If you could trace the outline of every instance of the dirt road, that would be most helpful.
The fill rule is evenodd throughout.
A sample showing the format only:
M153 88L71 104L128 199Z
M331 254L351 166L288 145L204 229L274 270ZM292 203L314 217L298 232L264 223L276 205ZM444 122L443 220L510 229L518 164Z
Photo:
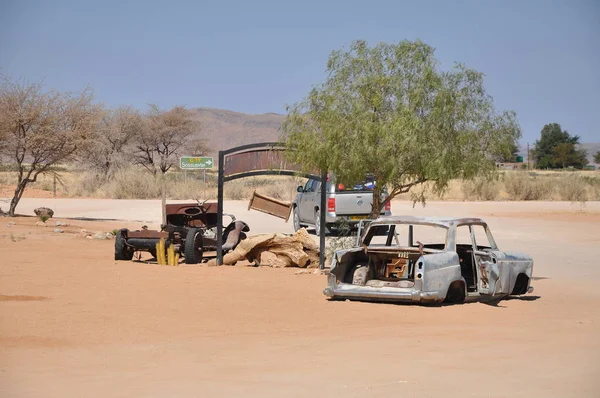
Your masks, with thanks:
M534 257L534 293L523 298L507 300L494 305L484 302L438 307L327 301L322 293L326 277L319 275L296 275L294 269L188 266L172 267L112 260L113 241L86 239L79 230L108 231L120 227L140 227L140 222L67 220L63 217L118 218L158 223L157 202L66 200L49 204L57 212L49 227L35 226L36 218L0 219L0 396L5 397L240 397L394 397L600 397L600 302L598 249L600 245L600 202L589 203L584 207L567 203L429 203L425 209L398 202L393 203L394 214L474 215L487 218L500 248L527 252ZM246 202L228 202L224 208L249 223L253 233L280 231L291 232L291 224L260 213L246 211ZM41 203L27 198L18 211L26 213ZM69 222L63 233L53 232L56 219Z

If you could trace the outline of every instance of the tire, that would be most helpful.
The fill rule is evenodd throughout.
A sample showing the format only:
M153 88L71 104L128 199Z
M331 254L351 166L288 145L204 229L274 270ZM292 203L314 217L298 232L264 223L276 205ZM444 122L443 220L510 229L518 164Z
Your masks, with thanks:
M299 214L296 206L294 206L293 211L293 227L295 232L301 229L300 221L299 218Z
M128 261L133 258L134 250L128 246L127 246L123 235L129 231L126 229L120 229L117 233L115 239L115 254L114 256L115 260L124 261Z
M320 211L318 208L315 213L315 234L318 236L320 236ZM329 234L330 232L329 228L326 223L325 226L325 232L324 230L325 235Z
M202 234L199 228L190 228L188 232L185 240L184 253L185 264L197 264L201 262L203 255L203 245Z

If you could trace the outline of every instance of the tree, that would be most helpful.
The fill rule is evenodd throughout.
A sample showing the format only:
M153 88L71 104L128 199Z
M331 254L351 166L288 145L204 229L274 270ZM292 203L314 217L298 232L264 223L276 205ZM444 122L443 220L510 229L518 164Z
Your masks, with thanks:
M594 162L598 164L600 164L600 151L597 151L594 155Z
M555 163L561 165L562 168L567 168L568 166L572 166L579 169L583 168L587 162L587 155L585 150L576 150L574 143L561 143L556 145L553 149L553 153L554 155L553 159Z
M87 89L75 94L50 91L44 92L41 84L17 84L4 76L0 82L0 136L2 140L0 150L6 159L15 166L17 175L15 192L11 200L8 215L14 216L16 208L28 184L36 181L38 176L45 173L56 173L51 167L72 160L84 142L88 140L99 116L99 109L97 105L92 104L92 93Z
M182 149L192 147L197 151L198 140L193 138L193 134L200 129L199 123L193 120L188 111L183 107L177 106L167 111L162 111L157 105L151 105L150 110L145 120L145 125L140 134L135 137L134 144L134 154L136 163L142 166L155 176L159 172L163 174L170 170L177 161Z
M579 144L579 135L572 136L557 123L552 123L544 126L541 132L540 139L535 142L534 149L534 157L538 168L565 168L571 166L581 168L587 163L585 150L576 150L575 145ZM560 148L556 148L560 145Z
M332 52L328 60L326 81L311 90L304 100L288 108L288 114L283 129L289 159L303 166L307 170L332 170L343 184L352 184L363 179L367 173L372 173L376 181L371 217L376 217L387 201L418 186L424 187L421 193L413 195L413 201L421 200L425 204L426 194L424 183L431 182L433 193L441 193L446 189L450 180L456 178L473 178L478 175L490 176L495 172L495 159L509 156L514 144L520 136L520 129L514 112L495 113L491 97L484 90L482 74L457 63L451 71L441 71L433 48L419 41L405 41L395 44L380 44L371 48L363 41L354 41L349 51L340 50ZM379 199L384 186L388 186L389 196L385 203Z
M564 142L557 145L553 148L553 153L554 155L553 159L555 163L560 163L564 169L571 159L574 152L575 152L575 148L573 143Z
M162 182L162 222L166 224L166 184L165 175L175 164L183 149L197 152L201 144L201 140L194 138L193 134L200 129L199 123L193 119L188 111L183 107L177 106L167 111L161 111L157 105L151 105L150 110L145 120L145 127L140 135L135 140L135 150L134 155L137 163L145 168L155 176L160 175Z
M99 172L100 176L105 178L110 176L115 170L123 166L129 162L127 152L134 137L138 137L143 132L144 122L140 113L136 110L130 107L123 106L116 109L112 109L104 110L98 124L97 128L93 137L82 149L80 159L81 163L86 165L93 170Z

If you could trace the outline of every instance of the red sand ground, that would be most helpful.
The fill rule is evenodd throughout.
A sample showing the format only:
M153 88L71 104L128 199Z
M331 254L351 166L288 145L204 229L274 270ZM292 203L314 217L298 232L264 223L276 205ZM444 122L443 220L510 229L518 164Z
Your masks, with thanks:
M322 293L326 277L319 275L294 275L295 269L189 266L170 267L142 263L113 261L113 241L88 240L78 234L81 229L109 231L121 227L137 228L139 223L74 221L62 234L53 232L55 219L49 220L50 227L36 227L37 218L0 219L0 396L5 397L228 397L375 397L392 396L415 397L600 397L600 269L598 258L600 246L600 211L596 204L580 209L569 204L533 207L517 203L509 205L433 203L414 213L449 214L462 213L466 209L487 219L501 248L526 252L534 256L534 294L493 304L481 303L436 307L327 301ZM271 217L260 214L267 226Z

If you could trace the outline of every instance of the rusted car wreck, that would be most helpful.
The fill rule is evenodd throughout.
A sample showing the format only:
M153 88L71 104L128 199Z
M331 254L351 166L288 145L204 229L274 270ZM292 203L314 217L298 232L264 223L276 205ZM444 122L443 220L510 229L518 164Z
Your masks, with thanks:
M444 218L397 216L380 218L371 222L358 237L356 247L337 251L333 257L327 286L323 293L331 299L352 299L372 301L449 302L461 303L469 299L481 296L499 297L525 294L534 291L530 284L532 275L533 261L531 257L521 253L503 251L499 249L486 222L479 218Z
M216 227L217 223L217 202L205 202L203 203L179 203L166 205L166 224L162 225L160 231L155 231L144 228L140 230L132 231L125 229L121 229L117 232L115 242L115 260L132 260L135 251L145 251L150 253L153 257L157 257L156 249L158 241L165 239L165 248L173 245L176 252L183 256L186 264L196 264L202 262L205 251L213 251L217 249ZM223 244L222 249L225 253L234 249L241 240L246 238L245 232L250 231L249 227L245 222L236 220L235 216L228 214L223 214L230 217L231 221L227 227L223 229Z

